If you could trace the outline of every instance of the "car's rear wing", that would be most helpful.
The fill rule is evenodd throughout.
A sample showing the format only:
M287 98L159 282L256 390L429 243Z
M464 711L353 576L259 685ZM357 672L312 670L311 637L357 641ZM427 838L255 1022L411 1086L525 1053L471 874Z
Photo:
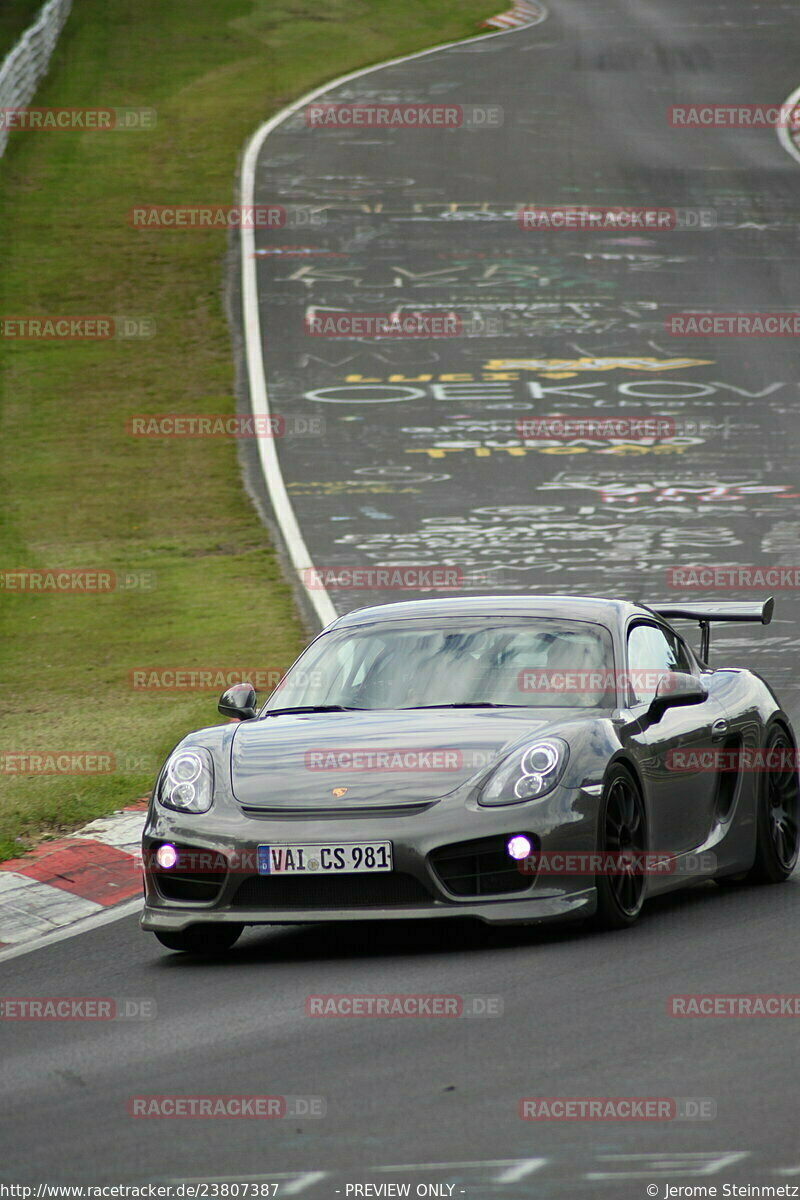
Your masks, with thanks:
M666 619L679 619L694 620L699 623L701 634L700 658L707 664L710 651L710 626L712 622L748 622L768 625L771 621L774 608L774 596L761 602L742 602L738 601L685 603L675 602L650 605L651 610Z

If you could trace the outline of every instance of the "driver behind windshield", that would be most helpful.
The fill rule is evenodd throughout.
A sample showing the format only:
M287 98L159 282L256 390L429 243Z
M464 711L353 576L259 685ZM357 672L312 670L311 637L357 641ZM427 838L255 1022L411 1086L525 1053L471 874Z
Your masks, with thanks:
M552 633L539 629L527 631L497 629L444 634L429 632L414 637L406 635L387 644L373 660L357 687L352 690L347 702L358 708L408 708L435 705L480 703L538 707L594 707L604 702L605 684L609 675L603 643L597 636L563 630Z

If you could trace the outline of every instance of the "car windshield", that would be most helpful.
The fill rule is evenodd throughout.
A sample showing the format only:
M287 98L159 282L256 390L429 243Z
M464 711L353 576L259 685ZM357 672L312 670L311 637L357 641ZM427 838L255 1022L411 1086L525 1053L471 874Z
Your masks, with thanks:
M530 618L508 620L401 622L333 630L314 643L289 672L269 700L264 713L319 706L367 709L399 709L435 706L596 707L615 705L611 637L604 627L584 622Z

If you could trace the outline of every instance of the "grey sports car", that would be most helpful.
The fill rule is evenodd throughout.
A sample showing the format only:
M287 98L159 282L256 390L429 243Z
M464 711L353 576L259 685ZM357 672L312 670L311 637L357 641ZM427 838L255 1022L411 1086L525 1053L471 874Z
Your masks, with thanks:
M233 945L245 925L468 917L499 924L586 918L607 929L631 925L648 897L701 880L780 882L792 873L798 856L798 779L796 741L790 721L767 683L748 669L708 666L710 623L720 621L770 622L774 602L643 606L614 599L503 596L412 601L362 609L337 619L310 644L259 711L252 686L240 683L223 694L218 707L229 722L187 734L169 755L154 784L143 841L146 904L141 925L171 950L217 954ZM703 632L698 656L668 622L695 620Z

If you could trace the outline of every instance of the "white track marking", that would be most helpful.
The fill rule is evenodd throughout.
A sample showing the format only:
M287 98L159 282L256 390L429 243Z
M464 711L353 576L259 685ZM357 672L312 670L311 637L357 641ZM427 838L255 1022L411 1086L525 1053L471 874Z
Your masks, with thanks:
M510 1167L499 1174L494 1181L498 1184L509 1184L516 1183L534 1172L546 1164L548 1160L544 1158L540 1157L522 1160L515 1166Z
M694 1152L609 1154L597 1155L601 1162L619 1162L621 1167L626 1164L641 1164L640 1170L594 1171L586 1173L583 1178L594 1181L633 1179L653 1180L671 1176L707 1176L716 1174L726 1168L737 1165L752 1153L747 1151L715 1152Z
M160 1181L166 1185L211 1183L215 1184L236 1182L245 1183L252 1183L291 1180L288 1186L283 1188L281 1194L296 1194L304 1188L328 1176L328 1171L317 1170L302 1172L273 1172L250 1175L238 1174L219 1177L204 1176L200 1177L176 1177Z
M73 838L94 840L113 847L137 857L140 853L142 832L146 821L146 813L143 809L131 812L116 813L104 818L100 818L67 836Z
M0 870L0 943L10 943L4 948L0 945L0 962L92 928L94 924L105 924L117 917L117 906L107 907L91 899L67 891L50 882L41 882L19 872ZM66 836L112 846L130 855L132 862L138 862L141 851L141 836L145 821L145 812L120 810L104 818L100 818ZM119 916L125 916L139 900L127 901ZM86 861L90 861L91 853L87 850Z
M78 921L62 929L39 937L34 941L0 950L0 964L8 960L12 959L131 915L142 910L143 900L136 898Z
M53 885L35 880L25 875L9 871L0 871L0 942L14 945L30 943L39 937L64 928L79 920L104 911L101 905Z
M314 567L290 500L281 471L274 438L257 438L257 444L261 468L272 506L298 580L323 627L339 616L325 588L309 588L302 574ZM241 205L254 205L255 175L259 155L268 135L310 102L348 82L378 71L451 48L507 36L544 21L549 14L542 4L540 12L525 25L472 39L464 39L396 58L346 74L302 96L260 126L246 145L241 172ZM253 413L266 418L270 413L262 344L257 282L257 259L255 255L255 229L245 226L241 230L241 266L243 319L250 400Z
M777 130L778 138L785 151L797 161L800 162L800 149L792 137L792 131L789 123L780 123ZM800 102L800 86L787 98L782 107L783 110L788 110L790 114Z
M305 1173L282 1188L282 1195L296 1195L326 1177L327 1172L323 1171L311 1171Z
M425 1171L432 1171L456 1169L484 1169L488 1167L503 1167L515 1171L521 1166L530 1162L545 1163L546 1159L535 1160L512 1158L510 1159L446 1162L411 1164L399 1164L373 1167L367 1169L374 1172Z

